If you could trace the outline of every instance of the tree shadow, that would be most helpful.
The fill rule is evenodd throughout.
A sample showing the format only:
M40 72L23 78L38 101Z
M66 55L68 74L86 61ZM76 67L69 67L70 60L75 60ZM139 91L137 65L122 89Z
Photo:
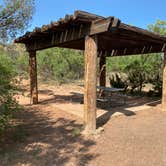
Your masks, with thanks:
M145 105L153 106L153 107L161 103L160 102L159 98L154 98L138 96L127 96L126 103L124 104L121 98L117 99L114 101L112 101L113 103L111 106L109 101L108 103L97 102L97 109L100 109L105 110L105 113L101 115L101 116L97 118L97 125L98 127L103 125L116 113L120 113L125 115L126 116L131 116L136 115L135 111L132 111L132 109L129 110L128 107L137 107L147 104ZM40 101L40 103L38 104L45 105L53 103L74 103L83 104L83 94L74 92L70 92L70 95L54 95L52 98ZM121 100L123 104L119 104L119 100L121 103Z
M17 121L22 122L18 126L23 128L27 135L26 139L22 142L5 142L5 144L1 144L0 153L0 160L2 166L11 165L20 165L24 164L31 165L49 166L56 165L72 165L72 164L76 165L83 166L89 163L93 159L99 155L97 154L91 154L89 151L90 148L96 144L93 140L84 137L80 135L80 131L83 126L78 122L69 118L59 118L61 117L55 118L49 117L49 114L44 115L39 112L42 110L37 110L37 107L32 107L18 114L17 117Z
M157 100L153 101L147 103L147 105L151 106L155 106L161 104L161 99L158 98Z
M113 115L113 114L117 113L117 112L122 114L126 116L132 116L136 115L136 111L134 111L134 108L146 105L149 106L154 107L161 103L161 102L162 101L157 98L150 98L146 97L145 101L144 98L142 101L142 97L136 96L137 97L133 96L128 96L129 98L125 105L120 105L119 107L115 107L109 108L106 106L106 108L103 108L107 111L106 112L97 118L97 127L103 126L105 124L110 120Z
M83 94L79 93L77 93L71 92L71 95L55 95L52 97L51 98L39 101L39 104L44 105L50 104L53 103L72 103L70 102L74 103L78 103L82 104L83 102Z
M111 118L113 115L113 114L117 113L117 112L122 114L126 116L132 116L137 114L133 111L131 111L121 107L120 107L116 109L110 109L112 110L108 109L107 108L106 112L97 118L97 127L100 127L107 123Z
M53 95L55 93L51 90L47 89L41 89L43 90L38 90L39 95L40 94L44 94Z

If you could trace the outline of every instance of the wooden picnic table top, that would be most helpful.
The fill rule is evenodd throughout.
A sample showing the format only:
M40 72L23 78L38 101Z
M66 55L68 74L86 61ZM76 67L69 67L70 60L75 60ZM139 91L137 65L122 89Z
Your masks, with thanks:
M96 88L104 91L113 92L122 92L126 89L122 88L116 88L110 87L100 86L96 86ZM81 84L81 85L78 86L84 87L85 86Z
M99 89L104 91L113 92L123 92L124 90L124 88L116 88L108 87L100 86L96 86L98 90Z

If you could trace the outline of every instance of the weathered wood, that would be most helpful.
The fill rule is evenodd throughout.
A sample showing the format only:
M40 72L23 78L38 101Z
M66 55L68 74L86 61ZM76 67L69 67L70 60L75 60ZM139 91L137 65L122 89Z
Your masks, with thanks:
M115 18L111 17L109 17L105 19L100 19L92 22L92 24L90 30L90 35L96 34L108 31L111 25L114 20L113 19Z
M119 49L103 50L98 50L100 51L107 52L106 55L107 57L112 56L118 56L131 55L142 54L155 53L159 53L163 52L162 49L163 46L162 45L158 46L154 46L150 45L150 46L135 47L131 48L123 48Z
M99 56L99 86L104 87L106 86L106 56L105 58L106 52L102 52L101 50L101 54ZM99 93L99 97L102 97L100 96L104 97L104 94L102 89L100 89Z
M162 110L165 111L166 111L166 51L165 49L164 55L163 68L163 79L162 92Z
M144 37L148 37L152 39L159 40L164 42L166 39L165 37L157 33L151 32L147 30L146 30L133 26L122 23L121 23L119 27L120 30L121 28L124 32L124 30L130 32L131 34L134 33L141 36L143 35Z
M105 55L102 55L98 58L100 58L99 61L99 66L100 70L99 75L99 85L102 86L106 86L106 59Z
M85 80L84 85L85 83L84 100L84 115L85 131L89 133L95 131L96 127L96 80L97 72L96 74L97 62L97 38L96 36L94 37L87 36L85 39L85 50L84 54L85 58Z
M30 80L30 98L33 104L37 104L38 102L38 92L37 77L37 71L36 56L36 51L32 51L30 52L29 53L29 64Z
M74 14L74 18L80 21L89 22L99 19L105 18L104 17L94 14L83 11L75 11Z
M114 18L108 17L110 18L105 18L95 21L92 22L92 24L84 24L76 25L73 27L66 28L64 31L58 31L55 33L50 33L50 35L46 36L43 38L37 38L35 39L31 42L26 44L27 51L35 50L39 50L47 48L55 47L56 46L60 47L65 43L66 43L82 39L82 41L85 37L86 36L90 35L99 34L108 31L108 30L112 23L113 19Z

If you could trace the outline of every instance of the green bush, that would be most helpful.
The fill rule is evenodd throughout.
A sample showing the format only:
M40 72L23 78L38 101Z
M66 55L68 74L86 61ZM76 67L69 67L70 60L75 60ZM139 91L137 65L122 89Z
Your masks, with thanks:
M0 136L6 128L10 119L13 115L13 113L17 110L18 106L17 102L16 101L13 96L14 96L16 88L14 85L15 83L15 71L13 70L13 66L12 61L9 57L3 54L1 54L0 57Z
M153 89L156 93L161 94L162 86L162 74L163 56L160 54L148 54L146 55L139 55L120 57L112 57L106 60L109 62L107 62L108 68L107 66L107 71L118 73L118 75L111 76L110 78L110 82L113 86L118 88L124 86L124 84L131 88L131 93L135 90L141 92L143 87L148 83L153 85ZM121 74L125 72L127 77L124 83L124 79L121 78Z
M74 50L68 49L52 48L54 49L49 49L39 52L38 56L37 54L38 69L38 73L42 78L47 79L51 79L55 80L61 84L61 83L65 83L70 81L77 80L83 77L84 70L83 65L83 57L82 52Z
M124 80L120 74L116 73L115 74L111 74L110 78L109 76L110 84L111 86L115 88L125 88L126 89L128 85L127 84L126 80Z

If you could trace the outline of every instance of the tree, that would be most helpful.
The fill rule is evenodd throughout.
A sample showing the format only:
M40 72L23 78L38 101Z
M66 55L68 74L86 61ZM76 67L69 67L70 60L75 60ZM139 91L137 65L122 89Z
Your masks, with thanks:
M18 34L23 32L29 25L30 20L32 19L32 16L34 12L34 0L3 0L3 2L4 3L0 4L0 34L1 42L6 42L10 40Z
M84 64L83 61L83 56L81 51L78 51L70 49L54 48L50 48L52 49L49 49L39 52L38 59L38 74L44 78L44 80L53 79L57 81L59 83L65 83L70 82L74 80L77 80L83 77L84 70L83 69Z
M131 89L132 92L134 89L138 89L141 93L143 87L146 83L150 83L154 86L154 91L161 95L162 89L162 74L163 62L163 58L162 54L158 53L154 53L156 54L151 54L139 56L125 57L116 57L112 58L107 62L108 68L109 71L110 69L114 72L125 72L128 77L128 80L126 81ZM166 35L166 21L157 20L155 24L152 24L147 27L150 31L158 33L162 35ZM114 85L119 86L120 81L113 79ZM120 78L122 82L123 84L123 79L121 78Z
M166 35L166 21L159 20L158 19L154 25L152 24L148 25L148 28L150 31L158 33L162 35Z
M162 92L162 79L163 63L163 57L161 54L157 57L159 58L155 60L153 64L154 68L153 73L153 79L151 80L154 86L154 90L156 90L160 95ZM153 32L155 32L162 35L166 35L166 20L157 20L155 24L150 24L148 27L149 30Z
M18 105L15 99L14 98L16 88L15 84L16 78L15 80L16 73L13 66L13 61L2 49L0 52L0 138L1 136L8 125L8 123L14 112L18 109Z

